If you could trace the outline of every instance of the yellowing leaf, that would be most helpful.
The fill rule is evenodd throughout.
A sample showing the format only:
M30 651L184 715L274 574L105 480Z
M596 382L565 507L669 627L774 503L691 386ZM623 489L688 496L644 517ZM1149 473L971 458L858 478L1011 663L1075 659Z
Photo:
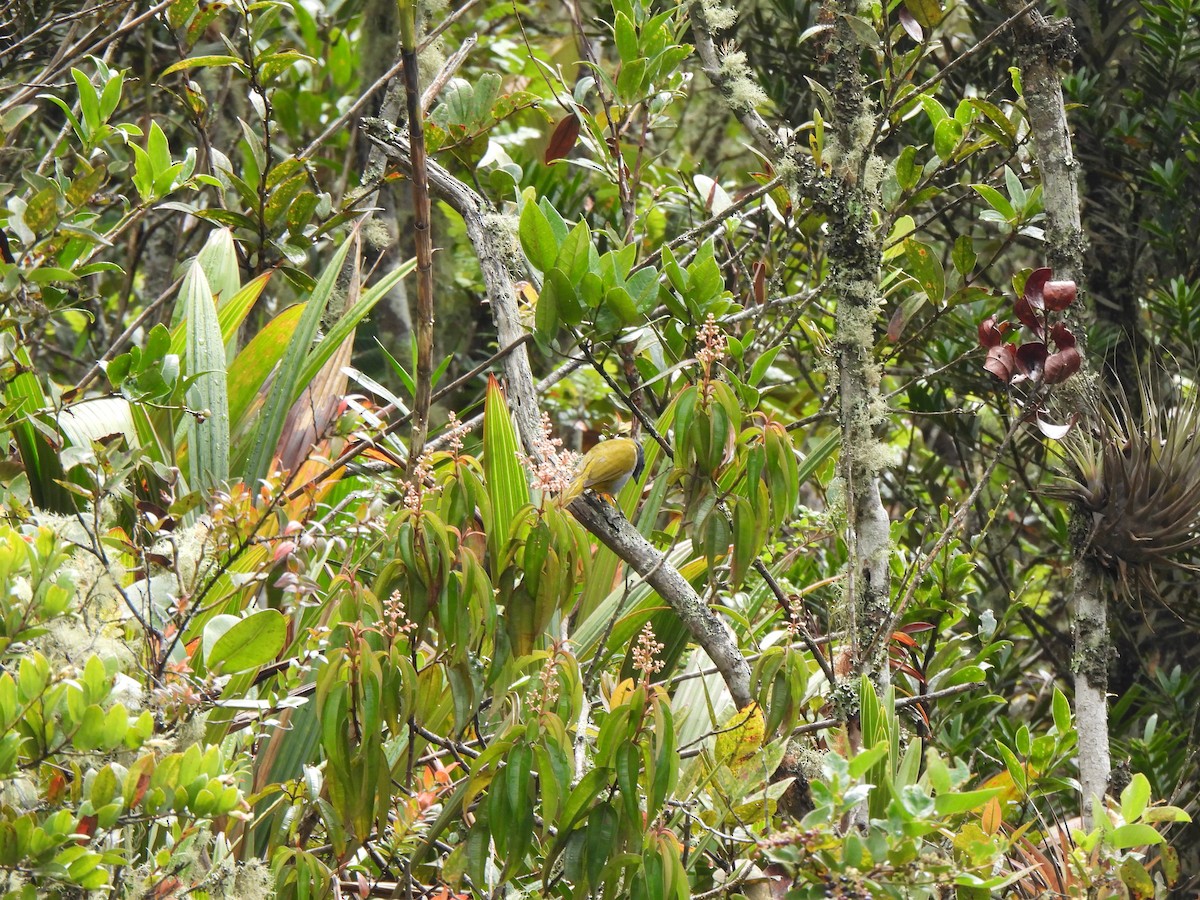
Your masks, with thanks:
M635 684L632 678L626 678L614 687L609 699L609 710L615 709L624 703L635 688Z
M982 830L989 835L993 835L997 833L1002 822L1003 805L999 797L992 797L985 805L982 814Z
M738 775L745 770L746 764L756 756L762 747L765 735L765 719L761 708L756 702L752 702L731 716L721 725L716 738L715 753L717 764L727 764L731 771Z

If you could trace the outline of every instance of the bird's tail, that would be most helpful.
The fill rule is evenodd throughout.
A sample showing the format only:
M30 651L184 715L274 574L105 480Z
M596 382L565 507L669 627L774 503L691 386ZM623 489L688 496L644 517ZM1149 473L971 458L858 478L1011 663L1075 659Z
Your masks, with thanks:
M562 507L568 506L571 502L582 494L584 489L584 481L582 475L576 477L566 489L559 495L558 504Z

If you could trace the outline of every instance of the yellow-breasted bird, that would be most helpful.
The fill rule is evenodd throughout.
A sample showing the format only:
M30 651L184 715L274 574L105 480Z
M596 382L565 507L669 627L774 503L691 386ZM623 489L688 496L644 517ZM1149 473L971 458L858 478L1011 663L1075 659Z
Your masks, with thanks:
M630 479L639 477L643 469L644 459L642 447L637 441L629 438L613 438L599 443L586 453L583 459L577 476L560 497L560 503L566 506L588 489L612 501L614 496Z

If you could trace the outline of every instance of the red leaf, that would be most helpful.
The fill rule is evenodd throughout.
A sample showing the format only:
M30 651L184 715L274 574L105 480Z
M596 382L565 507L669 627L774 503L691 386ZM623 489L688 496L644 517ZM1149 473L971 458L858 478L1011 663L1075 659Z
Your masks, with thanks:
M999 346L1003 341L1005 335L1011 326L1009 322L997 323L995 316L990 316L979 324L978 329L979 338L981 346L988 348Z
M1064 381L1080 370L1081 364L1081 357L1079 351L1072 346L1064 348L1049 356L1045 362L1045 380L1047 384L1057 384Z
M1076 340L1071 330L1061 323L1056 323L1051 330L1051 338L1059 350L1070 348L1076 347Z
M1033 309L1041 309L1045 308L1044 295L1044 288L1046 284L1052 277L1052 269L1045 267L1034 270L1027 278L1024 289L1023 297Z
M1041 322L1030 303L1025 296L1017 298L1014 304L1014 313L1021 322L1039 336L1042 334L1042 326Z
M1035 341L1023 344L1016 350L1016 361L1017 367L1021 373L1031 378L1039 377L1045 365L1046 360L1049 354L1045 343Z
M81 835L85 835L90 838L94 834L98 820L97 815L87 815L80 817L75 828L75 833Z
M919 683L924 684L925 680L923 674L910 665L899 663L893 663L893 668L916 679Z
M1073 303L1077 295L1077 287L1075 282L1070 280L1063 281L1050 281L1045 284L1042 290L1042 295L1047 309L1059 311L1064 310Z
M984 368L993 375L1005 383L1011 380L1015 366L1015 348L1010 343L989 348L984 364Z
M544 163L549 164L568 155L573 148L580 133L580 120L573 112L565 117L556 125L544 154Z
M901 7L898 14L899 20L905 31L915 42L920 43L923 41L923 32L920 25L907 8Z
M896 308L892 316L889 321L886 334L887 339L890 343L894 343L898 342L908 318L905 313L903 304L899 304Z
M134 793L129 804L130 807L135 807L140 803L146 793L152 777L152 773L148 771L144 771L139 774L138 782L135 787Z
M767 267L765 261L761 260L754 264L752 275L752 295L756 303L763 305L766 301L766 277Z

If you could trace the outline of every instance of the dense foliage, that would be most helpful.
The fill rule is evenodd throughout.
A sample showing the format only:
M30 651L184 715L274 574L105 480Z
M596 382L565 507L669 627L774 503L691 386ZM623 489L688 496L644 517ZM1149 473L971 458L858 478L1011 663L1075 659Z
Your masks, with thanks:
M1191 889L1200 870L1195 565L1200 496L1196 401L1200 80L1199 0L952 4L935 0L444 4L411 0L62 2L11 5L0 53L0 557L0 889L6 897L815 897L1162 896ZM616 495L562 499L586 448L632 430L645 465ZM1066 109L1075 147L1042 123ZM1108 725L1085 705L1098 687Z

